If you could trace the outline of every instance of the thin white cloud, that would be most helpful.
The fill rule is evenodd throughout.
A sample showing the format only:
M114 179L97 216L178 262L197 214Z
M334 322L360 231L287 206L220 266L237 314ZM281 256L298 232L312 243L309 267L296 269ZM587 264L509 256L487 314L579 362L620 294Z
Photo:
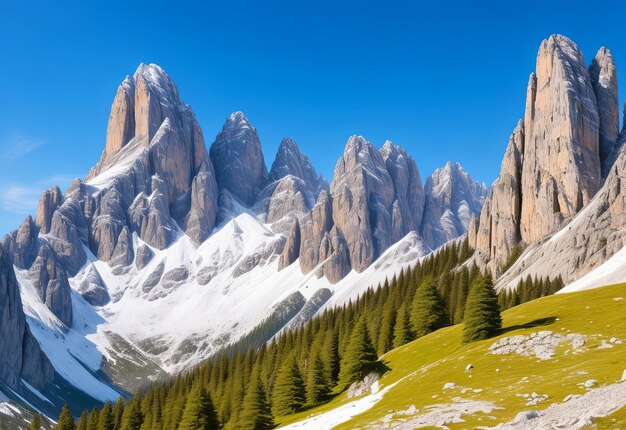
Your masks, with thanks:
M33 213L37 206L40 195L42 190L35 187L25 186L16 184L12 184L3 188L0 194L0 203L3 209L15 213L22 214Z
M31 152L45 144L46 142L42 140L33 139L16 132L12 134L7 145L8 147L5 154L9 160L14 160L23 156Z

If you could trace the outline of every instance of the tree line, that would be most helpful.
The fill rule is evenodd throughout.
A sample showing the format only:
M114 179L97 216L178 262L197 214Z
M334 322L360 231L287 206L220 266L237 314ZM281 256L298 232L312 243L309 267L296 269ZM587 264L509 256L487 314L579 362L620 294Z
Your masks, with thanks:
M382 371L379 357L391 350L448 325L464 322L463 342L485 339L497 333L501 327L500 313L502 297L497 295L490 275L480 271L476 264L464 264L473 253L466 240L458 244L450 244L374 288L370 288L355 300L340 307L327 309L301 326L281 333L259 347L245 349L231 348L209 359L192 370L155 384L125 400L120 398L115 405L105 404L101 410L84 411L76 424L68 408L63 408L57 430L176 430L199 429L269 429L275 427L275 420L326 402L372 371Z

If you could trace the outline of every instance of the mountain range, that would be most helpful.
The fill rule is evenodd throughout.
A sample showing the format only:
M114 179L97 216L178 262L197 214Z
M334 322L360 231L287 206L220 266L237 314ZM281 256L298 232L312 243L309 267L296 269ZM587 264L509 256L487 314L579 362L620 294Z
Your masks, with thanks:
M505 151L498 177L490 187L476 181L457 163L449 162L422 182L416 162L403 148L387 140L379 150L363 136L349 136L330 183L318 173L293 138L284 137L268 172L258 132L242 112L231 113L209 149L191 107L183 102L172 79L160 66L143 64L119 86L113 102L102 157L84 179L76 179L64 193L56 186L42 194L34 220L31 216L0 241L0 403L0 413L14 417L25 406L55 416L68 398L75 410L117 398L147 384L181 372L244 340L248 346L259 347L280 332L298 328L325 310L344 305L450 243L459 243L464 234L474 254L463 266L474 265L491 273L499 291L512 291L526 278L562 277L565 293L626 281L626 201L621 182L626 163L626 124L620 131L616 68L610 51L602 46L588 65L576 43L564 36L554 35L540 43L535 69L529 78L523 118L516 123Z
M76 179L64 193L56 186L42 193L34 220L31 216L1 240L2 284L0 307L5 322L1 326L0 381L5 398L28 403L53 416L67 399L58 389L74 391L77 406L115 400L119 395L192 366L234 342L270 318L278 322L261 342L284 328L298 326L326 307L341 305L467 231L471 216L478 214L489 189L471 178L458 163L449 163L434 172L423 185L415 160L402 148L387 140L379 150L362 136L350 136L336 165L331 184L318 173L293 139L283 138L268 173L258 133L242 112L231 113L207 151L202 130L190 106L183 102L173 81L160 66L141 64L133 75L125 78L114 96L102 157L84 179Z

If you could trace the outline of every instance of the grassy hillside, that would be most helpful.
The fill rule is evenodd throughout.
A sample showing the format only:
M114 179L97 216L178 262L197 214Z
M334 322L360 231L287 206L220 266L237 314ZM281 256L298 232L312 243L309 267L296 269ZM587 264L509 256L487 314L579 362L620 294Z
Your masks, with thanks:
M379 380L381 390L394 384L374 406L337 427L343 429L352 429L377 424L400 422L435 410L440 417L447 412L453 417L462 415L463 422L445 424L452 429L473 428L477 426L491 426L514 419L520 411L545 409L553 403L561 403L569 394L583 394L589 390L582 385L588 380L597 380L597 386L618 382L626 368L626 283L588 291L550 296L521 305L503 313L504 329L502 334L495 338L466 345L461 344L462 325L446 328L387 353L382 359L390 370ZM585 337L585 344L578 348L569 341L561 342L554 350L554 357L547 359L517 354L494 355L489 352L490 345L502 338L519 335L527 336L545 330L551 331L555 335L579 334ZM326 405L291 416L280 424L293 423L331 410L352 401L344 393ZM622 409L611 416L598 421L598 428L615 428L626 419L626 411ZM540 399L536 404L528 405L533 392ZM483 412L455 413L453 409L470 411L479 409ZM446 384L454 384L454 388L443 389ZM471 364L473 368L466 372L466 367Z

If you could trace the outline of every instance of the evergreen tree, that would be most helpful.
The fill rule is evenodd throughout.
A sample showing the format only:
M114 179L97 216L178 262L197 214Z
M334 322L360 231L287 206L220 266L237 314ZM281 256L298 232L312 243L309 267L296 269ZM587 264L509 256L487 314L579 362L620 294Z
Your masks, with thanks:
M274 423L270 405L267 399L266 393L260 378L258 370L255 370L246 391L238 424L239 428L253 430L268 430L274 428Z
M76 430L76 426L71 412L66 403L62 409L60 413L57 425L55 426L55 430Z
M340 362L338 343L338 333L331 327L327 332L325 337L323 349L321 356L325 366L330 384L333 385L337 384L339 374Z
M414 297L411 316L411 319L414 335L419 338L447 325L448 321L444 307L444 304L440 297L436 285L430 277L422 282Z
M101 411L99 415L98 422L97 430L114 430L114 417L113 410L110 404L106 403Z
M471 342L488 338L496 334L500 329L502 324L498 302L498 298L496 293L490 276L478 276L474 281L470 290L465 310L463 334L463 342Z
M122 417L122 421L121 430L140 430L143 420L143 416L141 411L140 402L140 397L137 395L131 399L126 406Z
M76 429L79 430L88 430L88 421L89 417L88 412L84 410L81 415L76 425Z
M395 326L396 314L393 304L393 300L388 300L388 302L384 305L378 342L378 355L381 356L393 348L394 330Z
M293 353L284 363L280 368L277 374L272 395L272 411L275 416L283 416L291 414L299 410L306 402L306 391L299 368Z
M341 361L339 381L342 389L354 382L362 380L369 372L375 369L378 357L369 335L367 328L365 317L361 317L357 322L353 330L347 347L346 352Z
M122 398L123 397L119 397L113 409L114 421L114 430L121 430L122 426L122 419L124 411L124 402Z
M187 398L184 411L182 417L178 430L215 430L219 428L219 423L217 419L217 415L212 402L204 387L200 385L196 385L191 390Z
M323 362L318 351L314 350L311 354L309 361L307 373L306 396L308 405L312 406L320 403L326 399L330 393L330 382L327 378L327 373Z
M41 426L41 415L38 413L36 413L34 414L29 427L29 430L40 430Z
M398 309L397 313L396 320L394 328L394 334L393 347L396 348L401 346L413 340L413 335L411 329L410 318L410 314L407 310L406 306L404 304Z
M98 430L99 411L95 406L89 414L89 417L87 423L87 430Z

